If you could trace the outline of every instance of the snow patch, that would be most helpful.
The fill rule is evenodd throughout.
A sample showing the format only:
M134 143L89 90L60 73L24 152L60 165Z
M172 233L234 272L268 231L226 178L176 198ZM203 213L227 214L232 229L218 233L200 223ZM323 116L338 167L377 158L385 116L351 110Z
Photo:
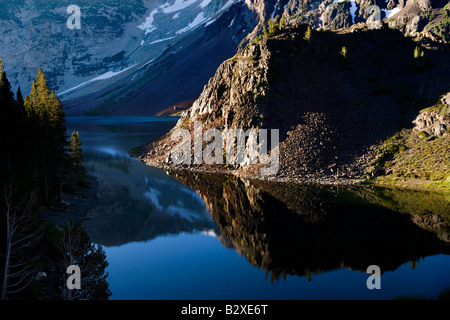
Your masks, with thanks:
M179 12L175 14L172 19L177 19L179 17L180 13Z
M385 9L380 9L385 12L386 15L385 19L390 18L397 14L401 9L397 7L391 10Z
M165 211L165 213L170 215L173 216L178 216L192 222L200 220L203 220L203 217L199 215L199 213L191 209L174 205L169 205Z
M175 1L173 4L166 7L161 10L165 13L170 13L182 10L187 7L193 4L199 0L175 0Z
M140 44L141 47L145 42L143 39Z
M216 21L218 19L214 19L209 21L205 24L205 27L208 26Z
M154 20L154 16L159 10L159 8L155 9L154 9L146 19L146 21L142 24L137 27L145 32L145 34L151 33L152 31L156 30L156 26L153 25Z
M138 69L139 70L145 67L151 63L155 60L157 59L155 58L153 59L152 59L147 62Z
M357 8L356 0L350 0L351 5L350 10L350 11L352 18L352 22L354 25L355 21L355 20Z
M62 95L72 91L86 85L90 83L108 79L113 77L130 69L136 66L136 64L134 65L117 72L109 71L104 74L97 77L88 81L84 82L83 83L65 91L57 94L58 95Z
M227 27L229 28L234 24L235 18L233 18L229 26Z
M334 3L343 2L347 0L334 0L332 4ZM325 10L328 10L331 5L331 4L327 6Z
M274 8L274 10L271 15L271 19L273 20L275 16L275 14L277 10L277 3L275 3Z
M170 37L168 38L167 38L156 40L150 43L150 44L154 44L169 40L174 38L176 37Z
M210 229L211 230L204 230L200 232L203 235L209 236L217 238L217 235L214 230Z
M235 0L230 0L222 7L221 11L222 11L229 8L230 7L231 7Z
M176 34L178 34L186 32L196 27L202 23L206 20L205 16L203 12L200 12L194 19L191 23L189 23L187 27L184 28L177 31L176 30Z
M160 204L159 197L161 193L161 192L155 189L153 189L150 187L149 186L149 191L144 193L144 197L145 197L150 200L153 204L158 210L162 211L163 209L162 205Z
M203 0L200 4L201 9L202 8L204 8L213 0Z

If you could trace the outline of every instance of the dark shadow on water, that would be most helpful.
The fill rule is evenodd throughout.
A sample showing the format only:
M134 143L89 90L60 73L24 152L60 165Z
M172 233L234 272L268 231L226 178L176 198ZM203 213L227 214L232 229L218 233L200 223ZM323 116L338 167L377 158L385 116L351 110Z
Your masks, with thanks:
M411 210L410 214L386 205L386 202L396 203L394 190L387 191L380 188L361 188L325 187L251 181L230 176L183 172L171 172L170 174L198 192L204 200L220 230L222 241L229 246L230 242L252 265L264 270L273 282L288 275L306 276L343 267L364 272L369 265L378 265L382 272L393 271L406 262L415 261L421 257L442 253L450 254L449 242L443 241L449 237L449 199L436 197L434 206L441 223L425 226L419 223L421 214L413 212L414 203L410 201L410 208L401 207L405 210ZM420 203L418 194L411 194L416 203ZM385 199L384 203L378 199Z

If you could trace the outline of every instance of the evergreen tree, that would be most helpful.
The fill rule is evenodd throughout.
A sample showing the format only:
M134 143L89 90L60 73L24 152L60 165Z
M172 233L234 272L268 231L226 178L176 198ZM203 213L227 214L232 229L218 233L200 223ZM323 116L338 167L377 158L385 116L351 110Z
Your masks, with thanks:
M108 273L105 271L108 265L105 252L101 245L96 245L91 242L87 233L82 225L70 221L67 227L64 228L64 233L63 242L61 246L62 254L62 263L61 268L65 271L69 265L77 265L81 271L81 289L76 289L70 290L65 287L65 275L62 281L64 282L62 295L64 299L71 300L78 300L82 299L93 300L107 300L111 294L107 280Z
M11 89L11 85L3 68L3 63L0 59L0 160L1 172L3 179L7 175L9 175L13 165L12 149L14 144L14 130L16 130L17 118L18 114L17 113L16 102L14 99L14 95Z
M345 47L342 47L340 53L344 59L347 59L348 57L348 52L347 47L343 46Z
M265 23L263 26L262 32L263 30L263 34L266 36L269 36L269 34L267 30Z
M286 24L285 16L283 14L280 20L279 25L280 30L283 29Z
M74 131L71 136L70 141L70 147L69 147L71 154L73 160L76 165L80 165L83 161L83 156L81 144L81 140L78 131Z
M416 46L414 50L414 58L412 67L414 71L418 72L422 72L426 71L429 66L429 61L426 60L424 54L424 52L420 46Z
M25 112L24 101L20 86L19 85L16 95L16 100L19 111L21 117L25 117Z
M307 29L304 35L303 39L307 41L310 41L312 36L312 30L311 25L310 27L308 24Z
M25 97L24 104L27 116L30 122L30 126L32 130L33 148L31 149L34 163L34 176L37 181L44 191L46 204L48 203L51 195L57 194L59 199L61 199L62 188L64 173L67 163L66 151L67 143L65 120L65 115L60 101L56 94L48 88L47 81L42 69L39 70L32 84L30 94Z
M416 46L414 52L414 58L416 59L420 59L424 57L424 53L419 46Z
M271 36L276 35L279 31L278 17L273 20L271 18L268 22L269 30L268 28L269 33Z

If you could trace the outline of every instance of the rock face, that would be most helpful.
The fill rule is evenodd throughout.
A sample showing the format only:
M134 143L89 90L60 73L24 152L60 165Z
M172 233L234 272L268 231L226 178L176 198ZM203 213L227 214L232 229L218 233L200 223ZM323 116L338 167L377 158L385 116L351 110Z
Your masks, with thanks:
M443 96L440 102L439 109L437 110L426 111L419 114L413 122L415 125L414 130L419 131L426 132L429 136L440 137L448 134L448 130L450 127L450 92Z
M307 23L316 28L324 28L335 30L348 27L354 24L363 22L368 24L371 21L372 28L381 28L383 22L394 28L398 29L405 34L417 36L425 36L437 41L449 42L448 33L449 24L444 12L444 6L449 2L445 0L391 0L387 1L375 0L353 0L349 1L345 0L326 0L322 1L318 0L293 0L285 1L279 0L274 8L284 8L281 10L275 10L272 16L283 14L291 23Z
M415 130L420 131L426 132L428 135L438 137L442 136L447 133L447 128L450 128L450 119L444 118L444 116L434 111L430 112L426 112L422 113L413 121L415 125Z
M450 42L449 30L450 24L448 14L444 13L448 10L448 1L444 0L408 0L403 4L399 5L400 11L392 17L386 19L386 22L390 27L398 29L407 35L413 36L426 37L435 41L444 42Z
M322 19L323 27L328 28L335 30L341 28L349 28L352 24L352 18L350 12L350 2L338 2L330 5L327 10L325 10L321 17Z
M251 128L279 129L279 142L280 166L276 176L280 178L322 179L353 178L361 175L365 156L371 146L385 139L397 131L402 120L404 93L408 92L408 99L418 99L426 95L431 101L447 90L445 78L450 74L448 67L430 70L430 82L412 70L414 44L397 31L356 29L334 33L322 32L313 32L310 40L304 40L306 26L289 27L279 36L258 38L234 57L226 61L220 66L190 110L185 111L174 129L165 138L149 145L142 160L157 166L162 166L175 143L169 137L176 129L186 129L193 133L195 121L201 122L204 130L215 128L223 130L240 128L244 130ZM240 174L257 174L260 166L234 166ZM443 51L431 52L426 53L431 61L442 61L446 55Z
M221 64L214 76L210 79L203 92L183 118L179 120L179 124L184 121L187 116L191 122L200 116L207 115L205 122L208 124L217 118L222 117L224 122L225 128L235 128L244 126L245 128L258 127L262 126L262 111L264 107L264 100L267 93L267 89L268 79L267 80L268 65L271 54L267 47L267 41L263 40L260 44L250 44L243 52Z
M59 92L77 85L98 75L111 71L118 71L130 65L128 59L130 48L138 48L143 35L142 31L137 28L140 22L145 16L147 9L142 1L127 1L115 6L103 4L99 1L77 1L81 13L80 17L81 29L68 29L67 21L71 15L67 10L72 1L20 1L8 2L4 8L2 2L2 13L0 17L0 30L2 34L0 41L0 56L4 61L14 87L21 85L22 91L28 93L33 75L37 72L38 68L43 68L52 88Z

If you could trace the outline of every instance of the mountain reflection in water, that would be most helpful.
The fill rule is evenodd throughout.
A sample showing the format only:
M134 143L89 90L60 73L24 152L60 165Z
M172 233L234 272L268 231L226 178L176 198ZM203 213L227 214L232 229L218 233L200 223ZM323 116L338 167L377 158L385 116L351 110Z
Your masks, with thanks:
M171 234L175 235L182 232L191 232L195 230L210 230L216 228L216 224L212 220L201 199L194 191L182 185L178 181L171 179L163 172L157 169L144 166L132 159L90 152L86 155L90 160L97 157L95 168L97 178L101 181L98 193L101 200L96 208L90 211L88 216L89 220L85 223L92 240L97 243L107 246L116 246L135 241L144 241L152 239L160 235ZM99 162L98 157L104 158Z
M219 227L223 242L232 244L252 265L269 272L272 281L287 274L308 277L312 274L343 267L364 272L368 266L374 264L379 266L383 272L395 270L403 263L416 260L421 257L442 253L450 254L449 237L450 226L449 203L447 198L435 195L434 202L439 223L426 229L413 221L421 221L419 213L415 215L403 214L377 204L380 198L388 202L384 188L357 187L311 186L253 181L237 178L232 176L200 173L172 172L172 175L200 194ZM418 203L426 200L413 193L412 198Z
M174 119L150 118L82 118L68 118L68 133L77 129L80 133L86 166L98 181L98 205L88 212L85 226L92 241L104 246L109 264L108 279L114 299L323 299L331 298L366 299L392 298L404 294L435 294L450 287L450 254L449 250L450 236L449 198L439 194L390 188L361 187L311 186L248 180L226 175L185 172L165 172L146 165L129 156L130 149L156 139L173 127ZM380 266L383 276L383 290L370 290L366 289L367 267L374 264Z

